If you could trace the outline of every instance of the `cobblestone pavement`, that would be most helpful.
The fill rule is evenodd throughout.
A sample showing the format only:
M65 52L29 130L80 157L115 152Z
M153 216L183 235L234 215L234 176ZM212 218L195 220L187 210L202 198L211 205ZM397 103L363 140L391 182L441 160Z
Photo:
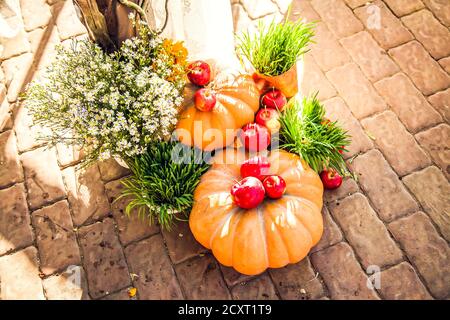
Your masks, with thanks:
M325 230L322 240L302 262L253 277L246 277L220 265L205 249L195 242L185 223L170 233L123 216L124 201L112 203L120 192L120 179L129 173L113 161L100 163L81 173L75 167L80 155L78 150L61 147L46 151L35 138L39 128L33 127L26 110L16 102L18 94L29 80L37 76L54 55L54 45L85 33L75 14L71 3L60 0L4 0L0 10L10 26L20 26L20 31L13 39L4 39L0 57L0 261L1 299L81 299L129 299L128 289L136 287L138 299L212 299L448 299L450 294L450 126L450 2L446 0L295 0L291 15L318 22L316 43L306 57L303 94L318 91L331 119L339 119L354 138L347 157L349 167L358 175L358 181L346 180L339 190L325 193ZM269 19L286 11L285 1L275 0L254 6L251 0L232 0L237 30L259 19ZM381 284L374 289L367 285L367 279L372 278L373 264L381 269Z

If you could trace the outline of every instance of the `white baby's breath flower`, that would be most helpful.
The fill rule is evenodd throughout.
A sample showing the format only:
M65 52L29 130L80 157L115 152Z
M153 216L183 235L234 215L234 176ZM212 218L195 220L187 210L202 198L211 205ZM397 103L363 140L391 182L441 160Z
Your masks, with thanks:
M167 62L169 57L158 54L156 49L162 44L163 39L150 33L146 36L125 40L117 55L105 54L100 47L88 41L79 41L70 49L60 47L54 63L49 67L45 81L32 84L26 104L34 118L45 124L49 124L56 133L60 130L73 129L74 140L84 145L90 153L91 161L95 158L105 159L115 155L124 155L133 156L145 152L148 142L157 141L170 134L177 121L178 108L183 102L181 91L184 81L182 77L174 82L167 81L163 78L174 74L172 68Z

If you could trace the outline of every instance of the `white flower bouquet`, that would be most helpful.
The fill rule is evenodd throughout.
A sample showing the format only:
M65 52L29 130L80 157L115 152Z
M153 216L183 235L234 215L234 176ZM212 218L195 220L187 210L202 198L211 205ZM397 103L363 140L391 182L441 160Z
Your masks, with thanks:
M116 53L106 54L98 45L87 40L75 41L70 48L59 47L57 58L48 69L44 82L33 82L26 92L26 105L33 117L35 123L52 128L52 134L43 138L51 144L62 143L81 146L85 153L84 164L89 163L98 159L104 159L114 156L124 158L130 158L144 153L149 143L163 140L170 135L177 121L178 112L183 100L183 90L185 82L187 51L181 43L161 38L144 24L140 24L139 37L126 40Z

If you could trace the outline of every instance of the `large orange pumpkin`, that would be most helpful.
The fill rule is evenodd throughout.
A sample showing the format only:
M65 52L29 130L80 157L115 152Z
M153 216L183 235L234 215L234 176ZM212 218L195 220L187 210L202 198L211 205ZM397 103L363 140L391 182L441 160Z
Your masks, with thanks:
M305 257L313 246L318 242L323 232L322 207L323 187L319 176L302 160L294 154L278 150L271 152L268 157L271 173L279 175L286 181L287 187L285 195L278 200L265 199L257 208L248 210L239 208L233 203L230 193L231 186L240 179L240 165L249 156L241 150L227 149L216 154L212 161L212 166L203 176L194 193L194 204L189 221L190 228L197 241L211 250L219 262L226 266L231 266L241 273L249 275L259 274L268 268L279 268L291 263L296 263Z
M185 104L181 112L177 126L176 133L180 141L188 145L197 147L203 150L208 151L223 148L233 143L238 129L246 124L254 121L254 116L259 107L260 91L250 75L239 75L230 77L225 81L213 85L217 101L213 110L208 112L204 112L197 109L193 101L193 95L198 88L191 85L186 86L185 99Z

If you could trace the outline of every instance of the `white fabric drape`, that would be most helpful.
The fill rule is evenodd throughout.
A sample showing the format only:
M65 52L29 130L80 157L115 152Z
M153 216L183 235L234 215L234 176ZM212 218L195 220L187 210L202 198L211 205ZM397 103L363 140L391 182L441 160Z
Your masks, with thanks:
M214 59L221 69L228 68L235 68L239 66L238 60L235 55L234 42L233 21L230 0L168 0L168 23L161 36L176 40L183 41L188 50L190 60L203 60ZM165 10L165 0L148 0L146 10L148 19L151 25L156 29L160 29L164 23L166 13Z

